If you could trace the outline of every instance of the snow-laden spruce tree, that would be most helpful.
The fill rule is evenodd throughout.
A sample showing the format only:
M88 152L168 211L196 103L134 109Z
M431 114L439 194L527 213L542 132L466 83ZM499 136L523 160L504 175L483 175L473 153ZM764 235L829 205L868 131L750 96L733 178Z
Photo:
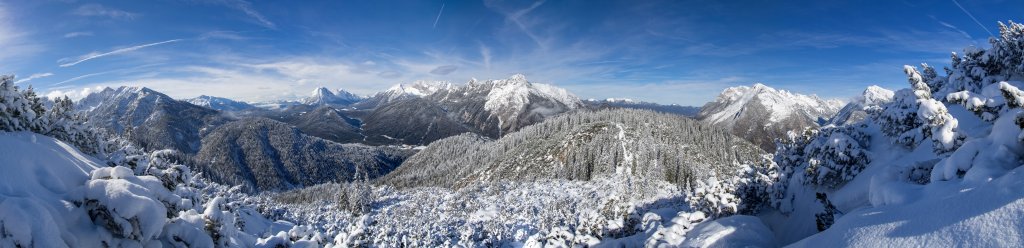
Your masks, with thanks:
M30 101L26 99L24 94L20 93L14 82L14 77L9 75L4 75L0 77L0 130L7 131L22 131L27 130L33 125L32 121L36 119L36 114L33 109Z

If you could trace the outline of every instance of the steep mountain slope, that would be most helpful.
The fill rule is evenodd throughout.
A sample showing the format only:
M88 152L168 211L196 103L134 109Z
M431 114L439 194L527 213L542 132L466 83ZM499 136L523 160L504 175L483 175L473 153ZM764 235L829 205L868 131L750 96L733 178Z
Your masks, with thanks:
M189 153L196 153L199 149L201 137L210 129L227 121L218 111L194 105L187 102L176 100L166 95L144 87L121 87L115 90L109 88L86 97L82 102L89 103L79 108L88 107L87 115L91 123L100 127L108 129L115 133L124 134L130 139L148 149L165 149L170 148Z
M237 101L226 98L202 95L197 97L184 100L185 101L195 105L220 111L231 112L253 111L258 109L258 108L248 103Z
M426 186L458 187L480 182L503 181L529 181L547 179L589 180L599 175L619 174L663 180L678 184L685 184L714 173L731 174L739 163L760 161L761 149L720 129L709 127L687 118L648 111L619 109L594 112L577 112L553 118L505 136L495 141L472 134L466 134L437 141L409 159L400 168L382 178L385 183L403 187Z
M341 110L328 106L321 106L311 111L300 114L288 122L294 125L304 133L329 140L341 143L356 143L364 141L365 137L361 132L361 121L350 117Z
M803 95L774 89L762 84L756 84L750 87L744 86L727 88L718 96L716 100L703 106L697 117L702 122L726 128L736 135L745 138L758 145L766 151L775 151L775 139L783 138L788 131L801 130L810 127L816 127L825 120L832 118L842 106L842 102L835 100L824 100L812 95Z
M284 123L264 118L249 118L222 125L203 139L203 145L196 158L200 165L199 170L215 181L231 185L245 185L256 191L287 189L329 182L374 178L387 173L399 165L411 152L406 150L358 145L340 144L304 134L296 128Z
M335 93L324 87L315 88L311 95L311 96L302 100L302 104L317 106L329 105L338 106L346 106L363 100L359 96L339 88Z
M864 90L862 94L856 97L839 111L828 123L832 125L844 125L859 122L867 118L871 109L879 108L881 105L892 101L894 95L893 91L877 86L870 86Z
M367 142L383 144L428 144L433 141L467 132L476 132L476 130L452 119L447 111L435 102L419 97L411 97L392 101L373 110L373 112L365 118L364 133Z
M608 98L603 100L589 99L582 102L590 109L617 108L643 109L666 113L675 114L693 118L697 116L700 111L700 107L675 105L677 104L666 105L641 101L636 101L629 99Z

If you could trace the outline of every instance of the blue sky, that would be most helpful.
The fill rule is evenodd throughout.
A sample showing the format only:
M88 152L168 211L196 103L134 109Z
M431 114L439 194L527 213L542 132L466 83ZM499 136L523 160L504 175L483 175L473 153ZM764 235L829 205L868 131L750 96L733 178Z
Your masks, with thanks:
M32 85L41 91L80 94L83 88L123 85L147 86L180 98L204 94L250 101L298 98L318 87L343 88L359 94L369 94L399 83L420 80L446 80L461 84L471 78L492 79L523 72L530 81L559 85L584 98L626 97L640 100L702 106L725 87L762 82L773 87L822 96L847 98L874 84L889 88L906 87L900 65L926 63L938 66L948 65L949 53L970 45L985 46L990 33L998 33L997 22L1024 18L1024 1L919 1L490 1L321 1L171 0L137 1L0 1L0 73L17 74L21 86Z

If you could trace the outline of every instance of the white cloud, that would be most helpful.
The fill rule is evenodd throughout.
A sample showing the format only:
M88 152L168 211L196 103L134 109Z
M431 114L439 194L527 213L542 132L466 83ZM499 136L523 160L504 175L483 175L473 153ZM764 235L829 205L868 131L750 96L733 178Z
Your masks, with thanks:
M50 99L55 99L59 97L67 96L71 99L76 101L86 97L87 96L92 93L101 91L106 87L98 86L90 87L83 88L79 90L68 89L64 90L53 90L48 92L45 96Z
M250 2L243 0L209 0L206 2L214 4L218 4L241 11L262 26L272 29L276 29L276 25L255 9Z
M94 17L105 17L115 19L119 19L123 20L136 18L139 14L121 10L107 7L99 4L86 4L81 6L72 12L73 14L81 16Z
M92 36L95 35L91 32L69 32L71 33L67 33L62 37L67 38L72 38L88 36Z
M452 65L441 65L430 71L431 74L440 75L446 75L450 74L458 69L458 66Z
M68 67L73 66L86 61L107 56L115 55L119 54L133 51L148 47L170 43L181 41L183 39L174 39L170 40L146 44L113 50L113 51L103 53L93 52L78 57L74 59L69 58L65 58L57 61L61 63L59 67Z
M14 82L16 83L14 84L18 84L30 81L36 79L47 77L54 75L55 74L51 73L47 72L48 73L39 73L33 74L28 77L20 79Z

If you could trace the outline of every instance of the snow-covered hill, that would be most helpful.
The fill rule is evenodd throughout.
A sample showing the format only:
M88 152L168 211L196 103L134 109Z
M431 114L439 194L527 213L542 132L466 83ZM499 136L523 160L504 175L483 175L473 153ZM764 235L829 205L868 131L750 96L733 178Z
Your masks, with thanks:
M734 134L752 141L768 151L774 151L775 147L774 140L785 136L788 131L799 130L809 127L816 127L825 120L832 118L843 105L843 101L822 99L814 95L805 95L777 89L759 83L752 86L742 86L726 88L714 101L703 106L697 118L706 123L730 129Z

